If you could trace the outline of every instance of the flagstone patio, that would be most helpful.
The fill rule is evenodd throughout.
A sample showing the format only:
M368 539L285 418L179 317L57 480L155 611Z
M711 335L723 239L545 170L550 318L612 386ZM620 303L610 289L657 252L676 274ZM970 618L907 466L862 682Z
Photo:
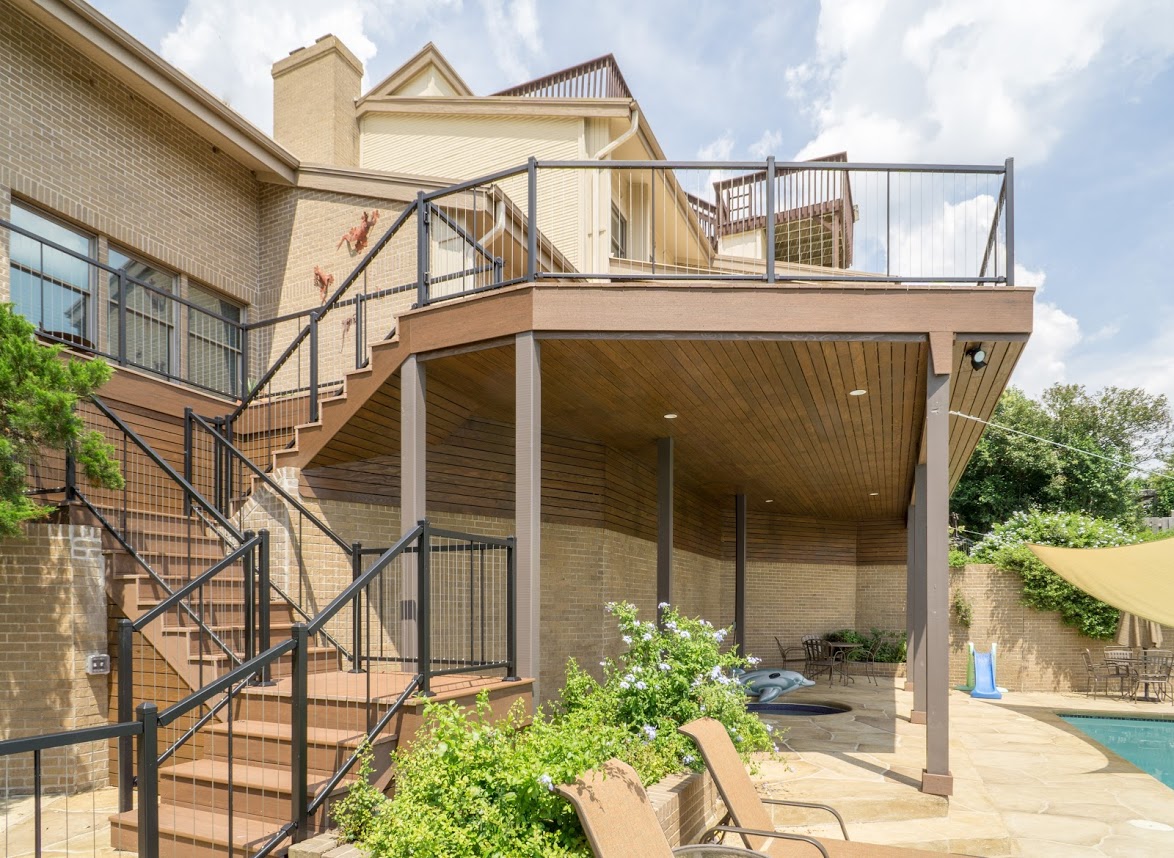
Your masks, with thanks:
M950 693L951 761L956 794L949 800L923 794L919 789L926 729L908 722L913 695L886 683L878 687L859 680L847 687L822 683L787 696L789 702L837 701L854 707L842 715L771 719L776 725L790 727L780 743L782 761L764 761L756 778L763 792L775 797L823 801L842 810L853 839L983 856L1064 856L1127 856L1139 858L1174 855L1174 791L1072 728L1058 717L1059 711L1174 718L1174 705L1087 698L1081 694L1007 693L1001 701L979 701L961 692ZM777 822L807 822L805 830L830 837L839 835L817 815L804 819L779 813Z

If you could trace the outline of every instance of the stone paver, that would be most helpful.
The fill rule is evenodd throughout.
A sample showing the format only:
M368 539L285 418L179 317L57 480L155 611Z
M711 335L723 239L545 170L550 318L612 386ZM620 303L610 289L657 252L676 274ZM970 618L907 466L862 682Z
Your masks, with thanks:
M908 722L913 695L888 685L874 686L858 682L854 687L822 684L788 695L789 702L835 701L853 706L852 712L829 716L770 719L777 725L790 727L779 743L783 761L763 761L756 779L761 791L774 797L821 801L838 807L848 820L853 839L998 858L1002 856L1110 856L1142 858L1174 856L1174 791L1100 746L1059 718L1061 711L1174 718L1174 707L1071 694L1007 693L1001 701L979 701L959 692L951 693L951 763L956 794L947 801L918 791L925 750L924 728ZM801 815L778 813L775 821L830 838L836 830L816 814Z
M109 844L109 816L117 811L117 788L106 788L67 796L50 794L43 797L41 829L43 856L91 856L131 858L132 853L112 849ZM5 803L0 813L0 851L11 858L36 855L35 844L36 831L33 798L24 798Z

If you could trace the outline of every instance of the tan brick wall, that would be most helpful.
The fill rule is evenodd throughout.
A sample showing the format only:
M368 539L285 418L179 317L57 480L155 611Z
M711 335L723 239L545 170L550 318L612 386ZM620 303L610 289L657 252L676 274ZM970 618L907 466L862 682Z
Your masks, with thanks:
M4 133L0 135L0 199L19 196L178 271L186 273L245 302L255 303L257 280L257 181L249 172L190 131L165 116L9 5L0 0L0 105L4 105Z
M363 70L359 61L335 36L327 35L317 40L314 45L298 50L276 63L273 69L274 87L274 138L303 161L341 166L355 166L358 159L358 128L355 117L355 101L359 96Z
M906 568L903 564L858 564L857 569L856 606L856 628L865 632L872 628L902 631L906 628Z
M106 722L108 676L85 674L87 655L107 652L104 581L105 567L99 532L95 528L76 525L27 525L26 536L0 541L0 683L0 738L7 739L97 725ZM106 743L97 742L43 753L43 780L46 791L58 791L105 785L108 760ZM21 755L7 760L4 787L17 794L29 792L32 782L31 755Z
M1087 638L1071 627L1064 625L1056 612L1036 610L1023 604L1021 581L1015 573L999 571L995 566L976 565L950 571L950 602L961 593L972 607L973 619L970 628L962 627L951 608L951 646L950 675L952 684L960 684L967 678L967 641L973 641L977 650L988 651L992 643L998 643L997 683L1013 691L1084 691L1086 673L1080 654L1087 647L1098 662L1108 642ZM1174 641L1174 630L1164 629L1167 642Z

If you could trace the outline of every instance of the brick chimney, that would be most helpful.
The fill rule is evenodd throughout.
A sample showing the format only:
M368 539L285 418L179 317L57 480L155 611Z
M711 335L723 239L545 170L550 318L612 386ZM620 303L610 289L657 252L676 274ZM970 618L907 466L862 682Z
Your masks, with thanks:
M303 161L338 166L358 166L358 133L354 103L361 93L362 64L339 39L327 34L308 47L298 49L273 65L274 93L274 139Z

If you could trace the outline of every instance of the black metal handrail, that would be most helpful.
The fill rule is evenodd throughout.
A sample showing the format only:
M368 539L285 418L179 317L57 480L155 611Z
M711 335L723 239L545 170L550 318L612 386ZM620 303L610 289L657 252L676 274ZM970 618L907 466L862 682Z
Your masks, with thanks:
M310 511L298 500L274 480L204 418L189 408L185 410L185 418L201 428L210 435L215 443L232 457L240 462L259 480L288 504L294 508L340 548L349 558L353 547Z
M104 416L108 419L156 465L177 485L189 500L195 502L214 519L216 525L228 533L238 544L244 541L244 534L224 516L214 505L210 503L186 480L152 448L144 441L96 395L91 395L90 400Z

